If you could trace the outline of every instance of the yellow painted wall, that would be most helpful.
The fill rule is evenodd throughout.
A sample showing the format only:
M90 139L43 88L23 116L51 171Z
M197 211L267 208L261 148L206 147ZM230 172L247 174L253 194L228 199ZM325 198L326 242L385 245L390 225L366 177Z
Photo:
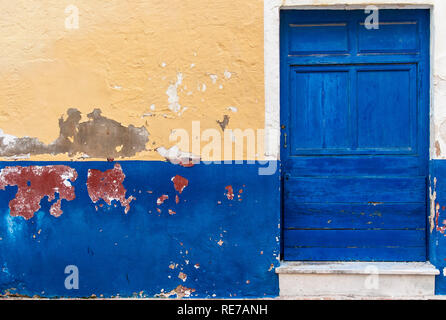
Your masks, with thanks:
M0 41L0 127L6 135L35 137L45 143L52 143L59 135L58 119L70 108L78 108L84 116L96 108L102 109L102 115L126 125L145 126L150 134L146 152L141 152L131 159L155 160L164 159L153 149L163 146L168 148L175 143L169 142L170 131L176 128L190 129L192 121L200 121L202 130L209 128L221 129L217 122L227 114L230 118L228 129L264 129L263 9L263 0L238 1L234 0L109 0L105 1L91 0L0 0ZM178 73L184 78L177 89L181 111L177 113L170 111L166 90L177 81ZM79 10L79 29L65 29L66 20L72 12L64 12L69 5L75 5ZM31 156L30 160L67 160L69 155ZM237 113L227 109L231 106L237 108ZM149 108L155 104L155 112Z

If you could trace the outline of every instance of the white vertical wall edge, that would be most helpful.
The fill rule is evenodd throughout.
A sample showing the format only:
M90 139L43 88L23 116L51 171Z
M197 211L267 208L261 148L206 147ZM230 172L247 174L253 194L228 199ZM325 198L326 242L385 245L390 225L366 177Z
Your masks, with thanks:
M432 159L446 159L446 18L446 0L372 0L368 1L356 0L345 1L327 0L264 0L264 59L265 81L265 156L271 160L280 158L280 41L279 37L280 17L280 9L363 9L370 4L385 9L401 9L430 8L432 13L431 20L431 140L430 148Z
M280 22L279 13L282 1L276 0L264 0L264 55L265 89L265 154L266 158L275 160L280 158L280 43L279 36Z

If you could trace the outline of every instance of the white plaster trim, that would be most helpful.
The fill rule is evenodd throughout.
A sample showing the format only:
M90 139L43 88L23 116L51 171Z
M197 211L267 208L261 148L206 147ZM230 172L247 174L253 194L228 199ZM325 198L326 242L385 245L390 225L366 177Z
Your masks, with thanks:
M280 40L279 36L280 22L280 9L322 9L345 10L362 9L371 4L383 9L431 9L431 105L430 109L431 119L430 146L431 158L446 158L446 142L439 137L439 125L446 120L446 108L440 109L441 105L446 105L446 92L441 89L446 84L446 63L446 22L442 16L446 13L446 0L371 0L367 1L357 0L344 1L332 0L264 0L264 59L265 81L265 153L268 159L280 159ZM443 151L440 155L434 154L434 141L438 141ZM442 35L444 38L436 37L437 34ZM440 106L435 109L434 104Z
M372 269L376 274L383 275L439 275L440 271L435 268L430 262L342 262L323 262L317 261L315 262L309 261L303 262L282 262L280 266L274 270L279 274L370 274Z
M279 33L280 25L279 12L282 0L264 0L264 59L265 81L265 154L266 158L275 160L280 158L280 52Z

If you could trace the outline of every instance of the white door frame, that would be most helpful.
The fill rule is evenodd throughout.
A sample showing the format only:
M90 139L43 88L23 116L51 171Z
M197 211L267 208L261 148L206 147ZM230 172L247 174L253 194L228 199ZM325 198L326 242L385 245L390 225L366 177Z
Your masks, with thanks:
M431 50L430 54L431 60L431 104L430 111L431 117L430 150L431 158L446 159L446 142L440 138L438 127L441 123L446 122L446 107L439 108L446 105L446 22L443 16L446 11L446 0L371 0L367 1L357 0L344 1L328 0L264 0L264 67L265 77L264 81L265 87L265 157L270 160L280 160L280 37L279 33L280 25L280 10L289 9L312 10L316 9L327 10L344 10L365 9L369 4L384 9L431 9ZM435 147L438 143L442 152L438 153ZM435 34L444 35L441 37L435 38ZM441 107L434 109L434 104Z

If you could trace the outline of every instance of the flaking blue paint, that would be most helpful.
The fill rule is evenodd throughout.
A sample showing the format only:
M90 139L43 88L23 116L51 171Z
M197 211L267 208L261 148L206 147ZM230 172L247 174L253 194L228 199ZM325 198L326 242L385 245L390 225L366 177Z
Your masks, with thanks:
M77 198L72 201L62 201L63 214L57 218L49 214L50 205L45 197L41 202L42 208L29 220L19 217L11 217L7 203L15 197L17 187L8 187L0 193L0 294L10 293L30 296L59 297L119 296L124 297L139 295L152 297L162 292L169 292L179 285L195 290L190 297L261 297L278 295L278 279L271 265L277 266L280 249L280 188L279 174L268 176L258 176L259 165L199 165L189 168L174 165L164 162L125 161L119 162L126 177L123 184L127 190L126 197L134 196L127 214L116 200L109 206L101 201L95 204L90 199L86 187L88 169L110 170L115 163L98 162L0 162L0 169L6 166L18 166L63 164L74 168L79 176L73 184ZM65 277L64 270L67 265L76 265L79 270L79 290L67 290L64 285ZM189 184L180 195L175 191L171 178L179 174L189 180ZM225 194L227 185L233 185L235 196L234 200L228 200ZM169 200L157 207L156 199L163 194L169 195ZM178 278L180 271L187 275L186 282ZM239 189L243 189L242 200L238 201ZM179 195L180 203L175 204L175 195ZM170 216L167 209L171 209L177 213ZM172 264L179 264L174 270L168 267ZM161 208L162 214L157 213L156 208Z
M436 276L435 291L437 295L446 295L446 278L444 275L443 271L446 267L446 234L441 232L436 228L443 226L443 221L446 220L446 210L443 210L443 206L446 206L446 160L430 160L430 179L431 199L434 195L435 202L430 203L435 206L439 205L439 215L437 220L436 213L436 208L429 208L434 211L433 221L429 222L432 224L433 231L429 234L429 260L436 268L440 270L440 275Z

